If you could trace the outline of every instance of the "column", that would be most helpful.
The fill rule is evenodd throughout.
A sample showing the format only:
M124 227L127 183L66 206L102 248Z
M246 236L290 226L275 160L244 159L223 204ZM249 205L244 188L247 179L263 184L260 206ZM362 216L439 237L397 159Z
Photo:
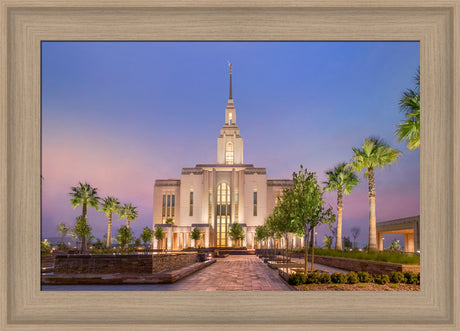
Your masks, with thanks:
M168 237L167 244L167 249L168 251L172 250L173 238L173 234L172 227L168 227L167 234L167 239Z
M408 234L404 234L404 252L409 252L409 236Z
M247 247L248 239L248 234L249 236L247 229L247 227L243 227L244 234L244 238L242 244L243 247Z
M204 244L207 249L209 246L209 240L210 228L208 227L206 227L205 232L205 240Z
M383 234L379 232L377 234L378 249L379 251L383 251Z

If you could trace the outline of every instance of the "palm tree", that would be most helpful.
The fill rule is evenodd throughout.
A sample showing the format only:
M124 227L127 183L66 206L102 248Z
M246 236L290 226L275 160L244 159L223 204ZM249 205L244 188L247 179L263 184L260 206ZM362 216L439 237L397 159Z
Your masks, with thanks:
M338 165L332 170L327 171L326 174L328 181L322 183L326 185L324 189L328 192L333 191L337 191L337 221L336 244L336 249L342 250L342 224L343 202L343 195L347 195L351 193L354 187L359 183L359 179L351 167L350 167L344 162Z
M87 223L87 210L88 206L92 207L97 209L100 199L97 195L97 188L94 188L85 182L85 184L80 183L79 181L79 185L71 188L72 192L69 193L71 196L70 202L72 203L72 207L75 208L80 205L82 205L82 212L81 217L83 218L83 222ZM86 250L86 236L82 238L81 245L81 251Z
M120 211L120 203L117 198L110 196L109 196L104 199L100 210L102 210L106 215L108 219L108 226L106 242L106 248L110 248L111 246L111 238L112 221L113 213L118 214Z
M377 251L376 226L375 203L375 177L374 172L375 168L383 168L398 160L402 153L401 151L391 147L382 140L375 137L370 137L366 138L361 148L353 148L354 154L351 159L351 166L358 172L364 170L364 176L368 178L369 200L369 244L368 249L372 251Z
M164 249L163 248L163 242L162 242L165 236L165 234L162 228L160 227L156 227L154 233L155 240L156 238L159 243L158 247L159 246L160 246L160 250Z
M126 219L126 226L129 230L130 226L130 221L136 222L135 221L138 217L138 215L136 209L137 207L132 206L132 204L127 204L125 203L123 207L121 207L119 215L120 220L121 219Z
M413 150L419 148L420 144L420 68L418 68L415 77L416 86L415 89L407 89L403 94L399 101L400 108L403 113L405 118L404 122L397 124L395 133L398 138L398 142L405 140L408 149Z

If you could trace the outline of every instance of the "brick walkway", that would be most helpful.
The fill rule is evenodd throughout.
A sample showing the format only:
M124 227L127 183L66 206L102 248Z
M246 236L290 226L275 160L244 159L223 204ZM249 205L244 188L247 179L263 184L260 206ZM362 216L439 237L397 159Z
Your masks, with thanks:
M207 268L184 279L175 284L175 290L217 291L275 291L290 290L290 288L277 276L278 272L267 267L259 258L254 255L231 255L225 258L219 260L214 264Z
M197 272L174 284L136 285L46 285L42 286L42 290L49 291L155 291L287 291L292 290L278 277L278 270L272 270L262 262L259 258L254 255L231 255L225 258L218 259L217 262L206 268Z

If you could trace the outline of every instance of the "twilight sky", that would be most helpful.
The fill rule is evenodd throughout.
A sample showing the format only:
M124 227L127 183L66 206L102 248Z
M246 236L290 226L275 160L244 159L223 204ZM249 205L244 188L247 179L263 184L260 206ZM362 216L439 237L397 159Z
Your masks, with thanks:
M237 122L244 140L244 161L257 167L266 167L268 178L292 178L292 172L298 170L301 163L309 170L317 173L320 182L325 180L324 172L339 163L350 159L353 147L359 147L366 137L375 134L405 153L400 161L389 168L376 171L376 191L377 221L418 215L420 204L420 151L408 151L394 136L395 125L402 119L397 102L404 89L414 87L414 77L420 58L418 42L42 42L42 171L43 177L42 238L57 236L56 224L60 222L73 225L77 216L81 214L81 207L73 209L69 201L70 187L86 181L98 189L101 197L111 195L139 207L139 219L131 226L137 237L145 226L152 227L153 187L155 179L179 178L182 167L216 162L216 139L223 124L228 94L228 60L233 64L233 96L237 113ZM361 227L358 243L366 244L368 233L368 212L367 181L360 173L361 183L344 200L343 235L348 237L353 226ZM101 238L106 233L107 223L105 213L89 210L88 220L96 237ZM328 203L336 208L336 192L325 194ZM326 226L318 229L318 241L322 243L323 234L331 234ZM114 219L114 232L126 222ZM392 237L385 237L386 247Z

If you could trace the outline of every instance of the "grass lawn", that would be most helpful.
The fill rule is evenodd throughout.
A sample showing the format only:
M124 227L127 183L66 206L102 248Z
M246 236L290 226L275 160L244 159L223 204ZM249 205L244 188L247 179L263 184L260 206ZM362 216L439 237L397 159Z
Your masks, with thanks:
M379 252L371 252L363 251L361 252L357 250L349 251L342 251L333 249L315 248L315 255L349 258L367 260L386 262L396 263L403 264L420 264L420 257L418 254L383 251ZM295 252L303 252L303 250L299 250ZM309 250L309 254L311 254L311 250Z

